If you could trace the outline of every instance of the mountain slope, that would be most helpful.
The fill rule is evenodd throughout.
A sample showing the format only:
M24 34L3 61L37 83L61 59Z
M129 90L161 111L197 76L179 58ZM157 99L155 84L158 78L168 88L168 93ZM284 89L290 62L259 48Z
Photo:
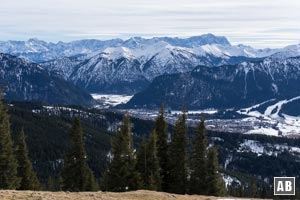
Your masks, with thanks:
M54 43L49 43L36 39L31 39L25 42L17 41L0 42L0 52L5 52L39 62L42 67L66 80L67 80L92 93L103 93L126 94L131 95L144 89L158 76L166 74L183 73L192 71L196 66L201 65L212 67L227 65L235 65L242 62L259 61L270 56L274 59L284 59L300 55L300 45L292 45L284 48L272 49L255 49L249 46L241 45L234 46L224 37L217 36L209 34L187 38L156 37L148 39L138 37L134 37L127 40L115 39L105 41L97 40L82 40L66 43L62 42Z
M182 73L192 71L198 65L215 66L225 64L236 64L242 61L257 60L256 58L241 57L235 56L231 57L226 55L218 55L214 52L208 53L199 50L200 48L195 49L173 46L165 42L157 42L157 43L141 46L137 48L117 47L112 47L106 48L103 52L88 59L81 57L63 58L47 62L41 64L44 68L58 74L66 80L69 80L93 93L101 92L108 93L120 93L133 94L146 88L155 77L165 74Z
M45 70L37 64L28 62L26 60L5 54L0 54L0 86L4 91L4 97L7 99L21 100L32 101L40 101L57 104L78 104L88 106L92 105L94 102L93 98L87 93L83 90L66 81L59 78L51 74Z
M164 75L156 78L147 89L135 95L126 105L126 107L158 107L163 101L172 108L179 109L184 103L189 109L208 108L230 108L234 107L238 108L256 104L274 98L292 98L300 95L299 87L300 83L300 57L281 60L269 58L259 62L246 62L236 65L228 65L212 68L210 67L200 66L191 72L171 75Z

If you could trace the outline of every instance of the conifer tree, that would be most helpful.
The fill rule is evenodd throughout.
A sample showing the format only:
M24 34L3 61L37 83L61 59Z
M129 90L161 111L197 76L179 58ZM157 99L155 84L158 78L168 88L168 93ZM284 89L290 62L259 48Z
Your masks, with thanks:
M218 155L217 150L215 147L211 147L208 152L207 169L208 176L207 179L207 185L208 191L207 189L208 195L218 196L222 196L225 195L226 191L224 182L220 173L219 172L219 168L220 168L218 160Z
M267 198L268 192L268 191L267 187L265 183L263 183L262 188L261 194L260 197L264 199L265 198Z
M48 178L46 189L49 191L56 191L57 190L56 186L56 182L54 177L50 176Z
M20 179L20 186L17 188L20 190L39 190L40 188L40 184L36 174L33 170L31 162L28 156L28 150L27 145L25 140L25 136L23 128L22 128L18 138L16 149L16 156L18 164L17 173L17 174Z
M137 152L137 159L136 168L139 173L140 173L142 182L142 187L143 189L147 189L148 175L148 157L147 146L147 142L145 138L143 138L140 144L140 146Z
M137 156L137 168L140 173L143 180L144 188L143 186L144 189L153 190L160 190L161 188L161 182L159 170L159 165L157 155L156 138L157 138L155 130L153 130L153 131L149 138L147 143L144 139L142 142Z
M99 186L97 182L91 169L89 168L87 168L86 173L87 178L85 188L86 191L95 191L99 190Z
M192 142L192 148L190 164L191 175L190 178L190 191L188 191L192 194L206 194L207 192L206 181L207 183L207 166L206 157L207 139L205 125L205 120L203 115L202 114L201 120L197 127L195 129L195 133Z
M183 108L183 112L179 117L175 124L172 134L172 139L169 150L169 157L170 173L168 179L169 177L169 189L168 191L173 193L182 194L186 193L187 179L187 131L186 116L186 112Z
M258 191L257 187L257 183L254 176L253 178L252 176L249 190L249 196L252 197L257 197L257 189Z
M49 176L47 182L46 186L45 184L45 189L48 191L61 191L61 185L62 181L60 176L52 175L53 176Z
M81 127L80 121L77 117L73 123L70 134L71 140L70 148L64 159L64 166L61 174L62 182L61 186L63 190L68 191L94 191L98 189L98 185L94 177L93 173L89 167L87 163L87 156L84 148L83 135L83 131Z
M112 145L111 143L112 149L111 151L112 155L112 159L110 164L104 176L104 184L105 190L119 192L138 189L142 186L142 182L141 177L136 168L136 161L133 148L131 132L131 125L129 116L125 115L120 129L112 140Z
M159 169L159 162L157 154L157 135L154 129L151 135L150 135L147 147L148 155L148 163L149 173L149 178L148 189L153 190L161 190L161 179Z
M154 129L157 135L157 155L159 164L159 168L161 180L161 187L162 191L167 191L168 189L168 175L169 171L168 166L168 139L167 124L165 120L164 114L165 110L164 108L164 104L162 104L160 112L155 122Z
M245 195L245 189L244 185L241 184L239 187L239 197L244 197Z
M18 188L19 184L19 179L17 176L17 161L14 154L12 138L11 137L9 119L5 105L2 102L2 91L0 91L0 189L14 189Z

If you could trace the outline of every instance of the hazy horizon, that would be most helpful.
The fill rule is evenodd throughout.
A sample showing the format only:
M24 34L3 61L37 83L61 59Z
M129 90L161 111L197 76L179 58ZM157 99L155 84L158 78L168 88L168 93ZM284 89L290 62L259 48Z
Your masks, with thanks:
M0 0L1 5L0 10L0 41L15 40L26 40L30 38L36 38L50 42L62 41L66 42L83 39L98 39L103 40L115 38L127 39L134 36L149 37L167 36L172 37L184 37L195 36L210 33L220 36L225 36L233 45L240 44L249 45L257 48L280 47L300 43L300 11L300 0L291 0L287 2L283 0L254 0L250 1L230 0L225 2L221 0L187 0L183 1L159 0L148 1L144 0L125 0L121 1L113 0L87 0L83 1L61 0L28 0L24 1L12 0L8 1Z
M126 38L122 38L118 37L112 38L103 39L95 38L80 38L72 40L66 41L59 40L55 41L48 41L37 37L33 37L22 40L0 40L0 42L15 41L28 41L32 39L40 40L48 43L52 43L56 44L60 42L66 43L83 40L95 40L104 41L116 39L120 39L124 41L128 40L135 37L140 37L145 39L149 39L157 37L165 37L176 38L185 39L187 38L209 34L211 34L213 33L205 33L205 34L189 36L185 37L175 36L167 36L169 35L163 36L144 37L140 36L134 36ZM260 49L275 48L283 48L290 45L295 45L299 43L292 43L287 45L272 47L258 47L250 45L246 45L249 46L250 46L256 49ZM237 45L245 45L247 44L239 43L232 43L229 38L223 35L217 35L213 34L213 35L217 36L224 37L228 40L230 44L234 46ZM300 46L300 43L299 44Z

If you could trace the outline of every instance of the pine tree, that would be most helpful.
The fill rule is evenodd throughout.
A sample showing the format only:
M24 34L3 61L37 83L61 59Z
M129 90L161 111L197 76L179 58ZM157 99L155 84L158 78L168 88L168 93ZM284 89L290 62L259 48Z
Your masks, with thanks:
M147 147L148 155L148 166L150 175L149 178L148 189L153 190L161 190L161 179L159 169L159 162L157 154L157 135L154 129L152 133L150 136Z
M245 197L245 188L243 184L241 182L241 186L240 184L238 188L239 192L238 190L239 197Z
M161 188L161 181L159 171L159 164L157 156L156 138L157 138L156 132L153 129L153 131L149 138L148 142L147 143L144 139L142 142L139 149L137 157L137 168L142 177L144 186L144 189L153 190L160 190Z
M14 154L13 149L13 144L11 136L10 131L9 117L8 116L6 107L3 105L2 100L2 93L0 90L0 189L14 189L18 188L20 179L17 176L17 161Z
M169 166L168 161L168 141L167 124L165 120L164 114L165 110L164 108L164 104L162 104L160 112L155 122L154 129L157 135L157 155L159 164L159 168L161 180L161 187L162 191L167 191L168 189L168 175L169 171L168 166Z
M240 195L240 187L241 187L239 183L234 182L228 185L227 186L228 194L231 196L235 197L239 197Z
M45 186L45 190L50 191L61 191L61 185L62 181L60 176L59 176L51 175L53 176L49 176L47 182L47 184Z
M22 129L19 135L16 148L16 156L18 164L17 173L17 174L21 181L20 182L20 186L17 188L20 190L39 190L40 188L40 184L36 174L33 170L32 165L29 159L28 154L28 150L27 145L25 140L25 136L23 128Z
M169 162L170 166L169 183L169 192L180 194L182 194L186 193L187 179L187 131L186 116L186 112L184 109L183 112L179 117L175 124L172 134L172 139L169 150Z
M262 199L267 198L267 195L268 191L267 187L265 183L263 183L262 188L262 189L261 193L260 198L264 198Z
M94 191L98 189L98 185L94 177L93 173L89 167L87 163L87 156L84 148L83 137L83 131L81 127L80 120L76 117L72 126L70 134L71 140L70 148L64 159L64 166L63 170L61 174L62 180L62 189L66 191Z
M89 191L97 191L99 190L99 186L96 180L95 179L94 175L91 169L89 168L87 168L86 173L87 178L85 187L86 189L84 190Z
M207 167L207 171L208 175L207 180L208 195L218 196L222 196L225 195L226 191L224 182L221 175L218 171L219 171L220 166L219 166L217 149L215 147L211 147L209 150L208 154Z
M140 173L142 182L142 187L143 189L147 189L148 183L148 177L149 179L148 172L148 157L147 146L147 142L145 138L143 138L139 148L137 152L137 159L136 168L139 173Z
M199 124L195 129L195 133L192 142L192 148L190 166L191 171L190 182L190 193L195 194L206 194L207 192L206 184L207 180L207 168L206 157L207 139L205 125L205 120L203 114L201 120Z
M131 132L131 125L129 116L125 115L121 126L115 137L113 139L111 144L112 148L111 152L112 154L112 159L110 164L104 176L104 184L105 190L119 192L138 189L142 186L142 182L141 177L136 168L136 161L133 148Z
M250 193L249 196L252 197L257 197L257 183L255 179L255 177L252 177L250 185L249 192Z
M55 178L51 176L48 177L47 186L46 187L47 191L57 191L56 182Z

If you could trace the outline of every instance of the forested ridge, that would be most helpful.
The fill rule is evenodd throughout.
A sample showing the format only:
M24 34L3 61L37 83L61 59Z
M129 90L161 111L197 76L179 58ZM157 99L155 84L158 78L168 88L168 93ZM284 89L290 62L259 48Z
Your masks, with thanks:
M121 129L117 128L124 126L123 115L117 113L105 111L89 110L71 105L72 113L69 109L43 110L45 105L39 103L19 102L6 102L8 110L12 137L14 142L13 147L16 148L23 128L28 148L28 157L32 164L32 171L38 175L39 189L48 190L62 190L62 172L71 141L70 133L74 118L80 119L84 147L86 155L86 162L93 175L89 180L94 180L95 187L88 188L115 191L123 191L139 189L146 189L164 191L176 193L205 194L213 194L212 190L196 191L191 186L197 184L191 184L196 178L191 177L194 168L191 160L196 149L192 146L197 137L197 133L203 133L204 121L199 120L199 124L196 129L191 127L184 128L184 115L180 115L177 122L174 126L164 123L162 111L155 122L140 120L133 118L126 122L133 135L130 134L132 147L128 152L134 152L132 164L137 175L134 184L131 188L126 185L117 189L106 181L111 179L107 173L111 168L113 160L113 144ZM276 144L287 144L293 146L299 146L299 140L253 135L248 135L207 132L207 139L200 135L197 139L204 142L201 149L207 141L207 145L212 144L218 149L219 159L211 159L218 154L213 148L205 153L205 162L218 165L216 177L221 176L220 172L227 175L238 179L240 184L233 183L224 190L220 190L215 195L226 195L243 196L270 197L272 192L270 184L262 181L266 178L270 178L280 171L284 174L291 175L298 175L300 166L297 161L297 157L287 152L283 152L275 157L262 155L258 157L254 154L249 152L233 152L243 140L256 140L263 143ZM165 172L159 163L163 160L158 154L158 141L159 136L155 131L164 131L167 136L167 150L168 156ZM224 168L224 164L230 154L240 157ZM183 165L177 169L179 163L178 149L183 149ZM225 185L219 178L214 184L223 189ZM184 176L178 176L179 172L172 175L171 169L182 170ZM183 187L174 187L181 179ZM172 154L175 162L168 163ZM84 112L93 113L92 115L83 114ZM73 191L87 190L81 188ZM179 139L183 134L185 139ZM181 178L188 175L186 180ZM220 166L215 162L220 161ZM201 174L201 177L209 175ZM153 153L155 148L157 153ZM202 151L198 149L198 153ZM208 179L205 183L209 183Z

